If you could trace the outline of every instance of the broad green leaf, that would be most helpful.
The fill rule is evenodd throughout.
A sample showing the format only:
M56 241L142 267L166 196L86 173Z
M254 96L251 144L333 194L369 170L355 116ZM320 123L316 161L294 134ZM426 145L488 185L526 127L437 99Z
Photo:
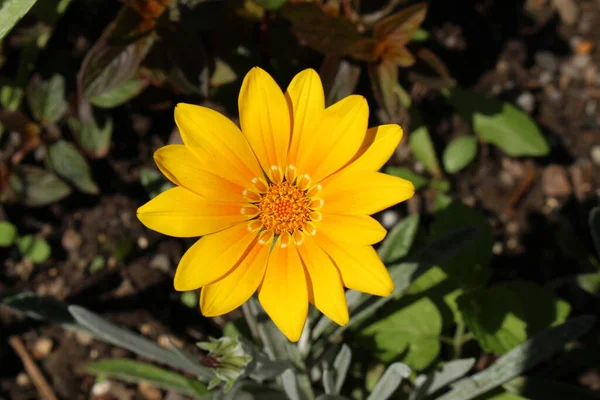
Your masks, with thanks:
M490 224L485 216L479 211L459 202L452 202L442 210L437 212L435 219L431 227L431 235L432 239L438 238L453 230L462 227L474 227L480 232L478 237L472 242L463 251L450 261L440 265L443 271L450 277L456 281L464 288L475 288L484 286L489 278L489 265L492 255L493 238Z
M385 60L379 63L369 63L368 69L371 86L373 94L379 106L384 112L388 123L397 123L401 120L402 114L405 110L402 106L397 92L398 82L398 66L393 62Z
M280 8L287 3L287 0L254 0L254 2L268 10L275 10Z
M22 256L28 259L37 264L42 263L48 259L51 253L51 249L48 243L44 239L31 235L27 235L17 239L16 244Z
M361 67L351 63L338 56L326 56L322 64L319 73L322 81L326 97L326 106L332 105L343 98L348 96L354 93L360 75Z
M48 156L47 160L52 169L60 176L73 184L81 191L90 194L99 194L99 189L92 177L90 168L86 160L72 144L63 140L59 140L48 147Z
M376 322L363 329L362 333L374 340L376 353L383 362L389 362L403 355L402 360L416 370L422 370L431 364L438 355L440 348L439 336L442 330L442 318L435 304L427 296L408 304L401 303L402 307L387 316L379 318Z
M2 0L0 3L0 39L4 38L6 35L14 26L31 8L35 4L37 0Z
M600 207L595 207L591 212L589 218L589 224L591 233L594 243L598 256L600 256Z
M502 392L504 393L495 394L488 396L483 396L478 400L529 400L529 399L510 392Z
M595 318L591 316L580 316L553 328L544 330L531 339L517 347L497 360L493 365L471 377L464 378L452 385L452 390L436 400L470 400L499 386L521 375L528 370L551 357L556 353L562 350L569 341L574 340L587 333L594 324Z
M420 125L419 127L410 133L409 140L409 144L414 157L421 162L430 173L435 176L440 176L440 167L438 161L436 152L427 127L424 125Z
M128 359L110 359L93 363L87 366L87 372L109 378L115 378L134 383L147 382L162 389L169 390L174 390L180 393L191 395L195 397L209 394L208 388L201 382L187 378L181 375L147 363Z
M448 93L448 100L461 116L472 125L473 129L485 141L495 145L511 156L517 157L522 156L543 156L548 154L550 149L547 141L534 121L527 115L511 104L477 95L455 86Z
M121 86L116 87L109 91L103 93L90 99L90 102L94 105L101 108L112 108L117 107L127 102L136 96L147 87L147 82L144 80L136 78L132 78L123 83Z
M23 166L15 167L9 179L9 186L16 200L21 202L27 206L36 207L44 206L58 201L69 195L71 191L70 187L55 175L43 169L33 166Z
M419 400L433 394L458 379L462 377L470 371L475 364L476 359L472 358L449 361L442 366L431 371L427 376L423 375L418 376L416 380L416 387L411 395L409 400Z
M461 170L470 164L477 155L478 145L476 138L472 136L462 136L455 139L451 142L448 145L445 149L442 157L444 168L448 173L453 174Z
M296 3L294 4L288 4L280 10L282 15L292 23L292 29L307 45L320 52L326 54L345 55L349 48L362 38L354 24L347 19L340 16L328 16L319 5L312 3Z
M380 257L384 263L394 262L407 255L414 241L419 225L420 218L418 214L414 214L409 216L396 225L393 229L389 231L384 241L379 248L378 251Z
M446 273L441 268L436 266L431 268L426 272L417 278L411 285L408 292L412 295L416 295L420 294L425 295L434 303L440 312L443 322L443 327L446 328L454 325L454 324L462 321L462 316L459 310L457 301L464 291L460 288L455 280L450 279Z
M546 328L560 324L566 320L570 310L569 304L554 297L550 291L531 282L521 281L513 281L509 283L495 285L488 289L463 295L458 300L459 307L466 323L483 349L496 354L503 354L524 342L530 337Z
M385 169L385 173L405 179L411 181L415 187L415 190L418 190L428 185L429 180L426 178L413 172L409 169L404 167L398 167L390 166Z
M189 359L185 359L175 352L167 350L154 342L140 335L120 327L90 311L78 306L69 306L68 310L76 321L85 328L90 330L94 336L105 342L124 348L148 359L160 362L175 368L187 371L196 374L201 380L210 380L214 375L210 369L199 364L192 364Z
M17 237L17 230L15 226L11 223L7 221L0 221L0 247L8 247L12 245Z
M101 158L106 156L109 150L113 127L112 119L108 116L102 127L99 126L90 108L89 112L84 112L80 119L72 118L68 118L68 124L78 145L89 158Z
M367 400L386 400L390 398L401 384L402 380L409 378L411 370L407 365L398 362L390 365L386 370L383 375L374 388Z
M27 88L26 94L29 107L35 119L42 124L54 123L61 119L67 110L68 105L65 99L65 83L64 79L61 75L55 74L47 81L42 81L38 75L34 76Z

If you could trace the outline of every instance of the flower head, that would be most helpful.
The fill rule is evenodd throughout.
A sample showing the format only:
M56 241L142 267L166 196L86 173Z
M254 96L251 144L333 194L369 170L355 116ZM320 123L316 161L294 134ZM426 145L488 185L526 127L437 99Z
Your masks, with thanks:
M370 215L412 197L415 188L409 181L377 172L394 152L402 136L399 125L384 125L368 129L369 106L362 96L351 95L326 108L321 80L314 70L307 69L295 76L284 94L270 75L260 68L253 68L244 78L239 97L240 129L226 117L208 108L178 103L174 115L185 145L168 145L155 152L155 160L160 169L177 187L167 190L138 209L138 217L147 227L168 235L180 237L201 237L183 256L178 266L174 281L175 290L186 291L201 288L200 306L204 316L216 316L235 310L258 291L258 299L266 312L285 335L292 341L298 341L307 316L309 302L338 324L345 325L349 318L343 287L381 296L391 295L394 283L371 245L383 240L386 230Z

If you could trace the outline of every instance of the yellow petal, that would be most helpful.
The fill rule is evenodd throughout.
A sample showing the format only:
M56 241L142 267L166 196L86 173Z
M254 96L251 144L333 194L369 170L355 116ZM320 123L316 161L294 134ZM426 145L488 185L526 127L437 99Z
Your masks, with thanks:
M245 137L233 122L221 114L209 108L182 103L179 103L175 109L175 120L185 144L196 156L205 170L237 184L243 187L247 187L252 179L263 175L254 155Z
M410 181L381 173L361 171L353 169L345 169L322 182L322 190L319 195L324 201L320 211L325 213L348 214L372 214L413 197L414 191L414 186Z
M335 322L340 325L346 325L349 320L349 315L344 291L341 280L340 274L338 270L324 251L318 247L311 236L307 235L303 235L303 242L297 246L298 251L309 275L310 282L309 283L311 301L322 313Z
M379 258L375 250L370 246L345 245L336 241L320 232L313 236L316 242L330 257L340 272L341 278L344 286L362 292L382 296L388 296L393 292L394 286L389 273Z
M369 245L382 241L387 232L381 224L371 217L364 215L346 215L322 213L321 215L322 219L315 223L317 230L324 232L327 236L336 238L336 240L351 244Z
M361 147L350 164L347 168L351 168L366 171L377 171L386 163L393 154L401 140L403 135L402 129L399 125L393 124L382 125L368 129Z
M300 338L308 313L308 291L305 271L295 246L291 242L289 234L284 234L278 238L276 243L271 252L263 282L259 290L259 301L267 314L290 341L295 342Z
M271 245L271 240L267 243L261 243L256 239L250 246L244 257L222 278L214 282L203 287L201 291L200 302L201 312L208 317L222 315L232 311L240 306L245 302L255 293L263 279L265 273Z
M359 149L367 131L368 118L369 114L368 105L364 97L356 95L351 95L326 108L316 128L309 133L305 132L299 146L297 168L299 175L309 174L312 184L317 183L342 167L349 162Z
M292 123L293 129L290 147L288 157L288 164L295 165L297 160L299 146L305 132L310 135L317 125L325 108L325 100L323 87L319 75L312 69L306 69L296 75L289 85L285 94L288 101L289 106L292 111Z
M162 173L171 181L177 185L185 188L209 200L243 202L244 198L243 194L244 188L232 182L204 170L201 166L201 162L197 159L189 148L183 145L168 145L157 150L154 155L155 161Z
M182 257L177 268L174 280L175 290L182 291L194 290L213 282L227 274L238 262L258 235L258 231L250 227L248 223L242 223L213 234L207 235L198 240Z
M290 110L284 95L279 86L267 72L255 66L248 73L243 81L238 100L240 123L242 130L264 170L271 180L279 182L283 176L291 134Z
M219 231L254 217L256 213L254 209L245 207L243 203L227 202L219 202L205 199L182 187L176 187L167 190L137 209L137 215L139 219L146 227L164 234L177 237L195 237L205 235Z

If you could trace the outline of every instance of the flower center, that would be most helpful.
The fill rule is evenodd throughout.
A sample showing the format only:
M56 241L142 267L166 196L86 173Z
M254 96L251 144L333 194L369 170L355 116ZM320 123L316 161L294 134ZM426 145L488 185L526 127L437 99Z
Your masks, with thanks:
M284 182L271 184L257 205L260 212L258 218L262 222L265 229L274 231L272 232L278 235L286 231L292 233L303 228L306 222L310 220L310 199L305 192L287 181L282 181Z

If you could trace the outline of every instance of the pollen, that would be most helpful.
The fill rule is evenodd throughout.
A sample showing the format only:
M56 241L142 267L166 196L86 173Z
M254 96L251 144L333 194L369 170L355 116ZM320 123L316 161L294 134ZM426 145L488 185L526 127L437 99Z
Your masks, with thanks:
M258 218L262 222L265 229L273 231L273 233L278 235L285 232L293 233L303 228L306 222L310 220L310 204L311 200L304 191L287 181L279 183L271 184L266 192L258 203L259 214Z

